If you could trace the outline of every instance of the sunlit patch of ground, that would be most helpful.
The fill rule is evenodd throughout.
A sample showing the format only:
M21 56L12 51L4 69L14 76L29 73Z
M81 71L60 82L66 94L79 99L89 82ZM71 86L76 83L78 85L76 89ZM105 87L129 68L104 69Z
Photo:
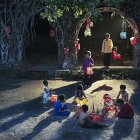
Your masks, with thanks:
M110 94L112 98L116 98L119 88L120 84L126 84L127 88L127 93L128 91L130 97L130 101L133 106L135 111L135 115L134 120L123 120L117 121L112 125L104 129L85 129L81 128L77 125L71 126L71 117L74 112L67 118L63 119L55 118L53 114L52 105L48 105L48 108L43 109L41 102L41 98L40 98L43 87L42 80L21 80L17 79L13 80L2 79L0 82L0 140L18 140L22 139L29 140L33 139L34 140L79 140L92 140L96 139L97 140L118 140L122 139L127 140L139 140L140 124L140 98L139 93L140 91L139 86L139 82L134 81L130 80L103 80L93 83L91 87L85 91L88 97L89 102L88 103L91 111L93 103L94 101L95 110L100 110L103 106L103 101L102 96L106 93ZM73 99L75 89L80 82L74 81L50 80L48 85L55 90L59 94L66 94L67 98L67 102L69 106L72 106L71 103Z

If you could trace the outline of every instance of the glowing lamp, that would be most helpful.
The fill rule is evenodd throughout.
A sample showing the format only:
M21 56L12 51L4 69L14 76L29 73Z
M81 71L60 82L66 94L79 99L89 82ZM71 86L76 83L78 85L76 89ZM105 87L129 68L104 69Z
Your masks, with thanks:
M55 37L55 32L52 30L50 30L50 37Z
M51 103L52 102L56 102L57 100L57 95L53 94L52 94L50 98Z
M90 22L89 26L92 27L93 27L93 22Z
M125 32L121 32L120 35L121 40L122 39L126 39L127 33Z
M131 37L130 40L131 45L134 46L136 45L137 41L136 37Z
M120 59L121 59L121 55L119 54L114 50L112 52L112 56L113 60Z
M89 26L91 22L91 20L89 19L86 20L86 25Z
M75 40L75 44L78 44L79 43L79 39L78 38Z
M66 55L68 53L69 49L68 48L64 48L64 54Z
M80 44L75 44L75 48L78 50L80 50Z

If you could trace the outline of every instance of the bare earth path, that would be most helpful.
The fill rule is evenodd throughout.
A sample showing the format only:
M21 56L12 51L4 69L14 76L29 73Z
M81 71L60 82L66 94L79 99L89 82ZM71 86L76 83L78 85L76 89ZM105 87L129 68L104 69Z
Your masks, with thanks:
M102 98L105 93L109 93L112 98L116 98L119 88L119 84L126 84L128 92L130 96L130 102L133 106L135 111L135 115L134 120L118 120L112 125L104 129L83 129L78 126L70 126L70 120L73 113L72 111L71 115L67 118L63 119L58 119L58 120L54 117L52 109L52 105L49 105L48 108L43 109L41 102L41 94L43 87L42 80L32 80L12 79L0 78L0 140L22 140L20 139L28 140L140 140L140 81L125 80L103 80L93 83L91 87L85 91L88 96L89 104L91 105L94 99L95 110L100 109L103 107ZM78 82L74 81L50 80L49 82L49 86L57 91L58 94L62 93L67 95L67 99L68 105L72 108L71 102L74 95L74 92Z

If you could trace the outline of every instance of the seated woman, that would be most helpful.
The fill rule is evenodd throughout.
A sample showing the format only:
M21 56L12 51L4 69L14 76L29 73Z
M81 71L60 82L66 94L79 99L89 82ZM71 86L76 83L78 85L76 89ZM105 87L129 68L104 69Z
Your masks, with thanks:
M67 116L71 113L70 112L67 108L67 106L65 102L65 95L62 94L58 96L58 100L59 101L55 102L54 107L54 111L55 115L60 116Z
M117 118L129 119L133 119L134 113L134 111L132 107L129 103L123 101L125 100L121 99L117 99L117 102L116 100L118 107L119 105L119 111L117 116L119 117Z
M74 101L76 104L80 104L81 105L86 104L87 100L87 98L83 90L83 87L80 83L77 87L75 94Z

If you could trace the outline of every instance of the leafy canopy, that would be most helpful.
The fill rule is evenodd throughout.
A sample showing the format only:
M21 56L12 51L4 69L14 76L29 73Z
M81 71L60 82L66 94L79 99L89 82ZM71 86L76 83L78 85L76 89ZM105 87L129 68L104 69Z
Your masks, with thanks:
M101 5L108 6L118 7L126 0L44 0L45 2L45 8L44 12L41 13L41 17L49 19L47 20L51 22L56 22L58 18L62 17L63 15L67 13L71 13L73 14L75 18L78 18L88 12L89 12L93 15L96 16L98 15L96 9L96 7Z

